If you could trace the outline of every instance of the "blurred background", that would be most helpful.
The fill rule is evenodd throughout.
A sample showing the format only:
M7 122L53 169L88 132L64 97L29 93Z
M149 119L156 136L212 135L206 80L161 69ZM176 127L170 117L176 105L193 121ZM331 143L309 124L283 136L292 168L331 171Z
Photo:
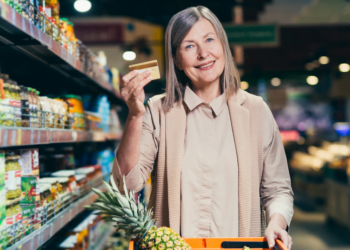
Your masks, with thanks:
M120 125L116 130L121 131L128 112L126 105L120 100L119 89L120 77L129 72L128 65L157 59L162 79L153 81L145 87L146 99L164 92L165 82L164 34L168 22L173 15L188 7L202 5L210 8L223 24L231 46L231 50L239 69L241 77L241 88L264 99L271 109L278 124L285 148L295 196L295 211L290 230L295 250L341 250L350 249L350 41L350 0L230 0L202 1L188 0L166 1L152 0L148 1L82 0L53 0L47 1L44 12L47 16L59 6L59 18L71 23L75 38L70 41L81 45L73 48L72 53L80 53L77 57L85 66L84 76L75 74L69 67L42 49L35 49L26 36L13 28L20 23L12 15L12 22L6 14L6 7L2 6L2 18L9 22L0 21L0 35L6 39L0 39L4 45L0 47L0 58L1 73L9 74L10 79L29 86L34 86L46 95L83 94L84 109L96 112L96 108L89 109L89 99L104 97L109 99L111 111L118 114L117 120ZM118 144L119 136L96 146L81 144L78 151L82 154L89 148L93 151L108 149L109 156ZM9 51L7 40L12 41L20 50ZM147 198L150 192L150 183L144 188L143 195ZM95 82L89 82L85 75L93 78ZM37 57L45 63L36 62ZM51 34L52 40L58 40ZM83 47L89 55L83 53ZM79 147L74 145L74 152ZM12 5L10 0L5 3Z

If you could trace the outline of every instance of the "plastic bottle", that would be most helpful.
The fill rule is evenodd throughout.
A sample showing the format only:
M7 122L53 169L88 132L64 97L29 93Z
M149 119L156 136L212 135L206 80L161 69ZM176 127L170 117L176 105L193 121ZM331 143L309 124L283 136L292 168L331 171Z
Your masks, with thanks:
M38 105L37 100L35 96L36 89L32 88L31 94L33 102L33 109L34 113L33 111L34 117L34 127L37 128L39 127L38 120Z
M22 115L22 127L29 127L30 111L28 96L27 92L27 88L23 86L20 86L20 95L21 99Z
M16 122L16 126L19 127L23 126L22 125L22 116L21 103L20 90L19 86L13 86L14 92L15 101L14 116Z
M4 83L3 85L2 104L3 104L1 110L1 125L6 126L13 126L13 108L9 106L10 104L11 96L8 83Z
M41 113L42 109L41 104L39 97L40 93L39 91L36 91L34 92L37 104L37 108L38 120L39 124L38 122L38 127L42 128L43 127L42 124L42 111Z
M29 104L30 110L30 117L29 119L30 123L30 127L34 127L35 117L34 111L35 113L34 107L32 95L32 88L27 88L27 92Z

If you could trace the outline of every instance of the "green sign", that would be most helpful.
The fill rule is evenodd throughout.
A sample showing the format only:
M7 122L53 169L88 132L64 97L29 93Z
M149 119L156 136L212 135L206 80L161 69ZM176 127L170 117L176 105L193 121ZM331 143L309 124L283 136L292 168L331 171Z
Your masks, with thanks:
M228 38L229 43L235 45L251 46L272 45L278 45L279 41L279 36L278 27L275 25L258 25L260 24L254 25L237 25L231 24L229 25L224 25L225 30Z

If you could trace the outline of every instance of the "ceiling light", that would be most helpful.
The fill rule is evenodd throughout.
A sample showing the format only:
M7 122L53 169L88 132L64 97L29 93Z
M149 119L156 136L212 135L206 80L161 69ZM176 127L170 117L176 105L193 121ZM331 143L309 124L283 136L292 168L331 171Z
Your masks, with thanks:
M242 81L241 84L241 89L244 90L248 89L249 87L249 86L248 82L244 81Z
M313 70L314 68L314 67L313 63L307 63L305 66L305 68L309 71Z
M278 78L275 78L271 79L271 85L276 87L280 85L281 84L281 80Z
M74 3L74 7L77 11L82 12L86 12L90 10L91 8L91 2L87 0L76 0Z
M127 61L133 61L136 57L136 53L132 51L127 51L123 53L123 59Z
M329 58L326 56L321 56L319 59L319 63L324 65L329 63Z
M349 72L350 70L350 65L346 63L343 63L339 65L339 68L340 72L344 72L342 73Z
M315 76L308 76L306 80L309 85L316 85L318 82L319 81L317 77Z

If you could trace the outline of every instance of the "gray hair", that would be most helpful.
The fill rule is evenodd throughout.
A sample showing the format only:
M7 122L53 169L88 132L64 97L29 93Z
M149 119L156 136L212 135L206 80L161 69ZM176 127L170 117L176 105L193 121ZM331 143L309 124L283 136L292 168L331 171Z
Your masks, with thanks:
M184 92L186 85L189 81L188 77L186 76L184 72L180 70L175 66L175 62L177 51L185 37L197 21L204 18L211 22L214 27L223 47L225 59L225 65L223 73L220 78L221 89L224 91L227 99L235 93L236 93L240 85L240 79L239 74L232 57L227 37L222 25L216 16L207 8L202 6L190 7L178 13L172 17L166 29L165 42L166 72L166 95L163 104L163 108L165 112L169 111L175 104L182 104L184 96Z

